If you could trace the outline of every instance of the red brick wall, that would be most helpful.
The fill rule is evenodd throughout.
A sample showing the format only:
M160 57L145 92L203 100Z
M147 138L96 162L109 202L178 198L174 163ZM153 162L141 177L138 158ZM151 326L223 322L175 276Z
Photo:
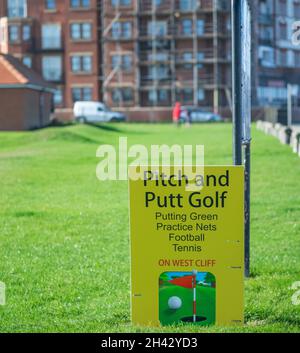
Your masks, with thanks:
M10 89L0 88L0 130L27 130L42 127L48 125L50 121L50 117L52 94L50 93L24 88L16 88ZM43 107L40 104L40 97L42 95ZM13 103L18 101L18 104Z

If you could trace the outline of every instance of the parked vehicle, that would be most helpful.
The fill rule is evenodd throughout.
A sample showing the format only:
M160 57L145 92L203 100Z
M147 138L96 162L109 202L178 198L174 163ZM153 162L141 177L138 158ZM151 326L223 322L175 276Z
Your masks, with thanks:
M77 101L74 105L74 109L73 109L75 120L82 123L86 123L90 122L94 123L99 122L119 122L126 121L126 116L122 113L113 111L108 108L105 104L100 102L84 101Z
M205 111L198 107L188 106L182 106L181 111L181 119L186 122L186 117L189 116L190 118L190 122L194 123L199 122L219 122L223 121L222 117L220 115L210 112Z

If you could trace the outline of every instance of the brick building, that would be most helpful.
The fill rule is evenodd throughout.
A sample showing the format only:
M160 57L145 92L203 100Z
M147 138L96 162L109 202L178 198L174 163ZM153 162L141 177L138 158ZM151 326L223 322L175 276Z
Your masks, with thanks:
M256 20L254 26L254 34L256 39L255 48L253 59L257 68L256 72L257 98L256 103L261 106L282 106L286 105L287 99L287 84L293 85L295 94L295 105L299 99L300 69L300 45L296 45L292 40L295 22L300 20L300 0L255 0L253 8L254 13L253 16Z
M44 127L48 125L50 121L50 115L53 105L53 93L55 89L50 83L46 81L37 73L23 64L16 58L10 55L0 54L0 130L26 130Z
M102 100L112 108L123 111L133 119L169 119L171 108L178 99L185 105L197 105L230 117L231 93L231 61L230 0L52 0L2 0L0 4L0 51L17 56L26 64L42 74L45 79L55 84L57 88L54 100L57 112L61 115L70 112L75 100ZM300 17L300 0L253 0L251 4L253 8L253 105L281 105L286 103L287 83L297 86L300 78L300 49L291 42L293 22Z
M178 100L186 105L194 105L206 107L217 112L223 107L228 107L230 102L231 60L230 19L230 2L219 0L205 0L201 1L191 0L171 0L157 1L147 0L117 1L103 0L102 5L102 36L103 68L103 96L109 105L130 111L131 115L148 118L150 111L153 119L166 119L170 117L170 109Z
M72 108L74 100L100 100L100 87L99 82L100 78L99 39L99 13L96 0L6 0L0 2L0 26L1 30L0 51L4 53L10 53L19 58L25 64L43 75L46 80L54 84L57 88L54 98L54 102L57 110L63 112L65 108Z

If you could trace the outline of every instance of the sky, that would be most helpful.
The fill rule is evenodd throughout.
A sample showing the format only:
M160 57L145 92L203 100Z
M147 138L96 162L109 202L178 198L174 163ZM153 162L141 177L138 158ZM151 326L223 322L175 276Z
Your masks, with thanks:
M190 276L193 274L190 272L167 272L169 279L174 276L179 277ZM197 282L200 282L204 281L205 277L207 273L208 272L198 272L197 277Z

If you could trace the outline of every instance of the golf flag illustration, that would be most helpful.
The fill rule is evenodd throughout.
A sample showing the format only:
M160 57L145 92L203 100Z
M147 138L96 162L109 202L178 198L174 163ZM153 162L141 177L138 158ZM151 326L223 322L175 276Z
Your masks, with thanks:
M192 282L193 290L193 322L195 323L197 321L196 310L196 285L197 271L195 270L193 270L193 278Z
M191 276L187 276L176 278L170 281L171 284L181 287L194 290L193 291L193 322L196 323L197 321L197 289L196 291L197 283L197 277L198 271L194 269Z

